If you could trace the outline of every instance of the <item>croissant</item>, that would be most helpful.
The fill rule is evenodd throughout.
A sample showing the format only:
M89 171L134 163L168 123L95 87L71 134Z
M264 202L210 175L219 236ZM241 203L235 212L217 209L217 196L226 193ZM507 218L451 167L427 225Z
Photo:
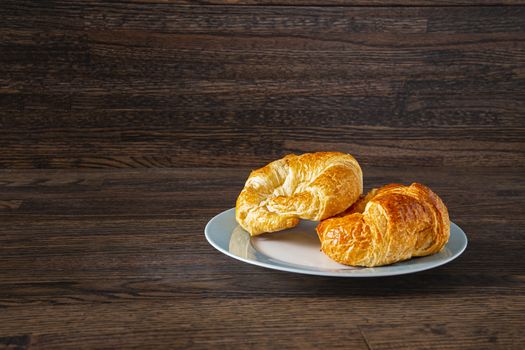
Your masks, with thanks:
M390 264L415 257L433 254L440 251L448 241L450 233L450 223L447 209L441 199L427 187L416 182L408 186L397 184L391 184L371 191L346 211L337 217L327 219L321 222L316 228L321 244L321 250L332 259L340 263L347 265L372 267Z
M353 204L361 196L363 187L362 171L357 161L350 155L337 152L319 152L300 155L289 155L252 172L238 198L236 204L236 221L253 236L266 232L274 232L293 227L299 223L299 219L320 220L333 216L343 211Z

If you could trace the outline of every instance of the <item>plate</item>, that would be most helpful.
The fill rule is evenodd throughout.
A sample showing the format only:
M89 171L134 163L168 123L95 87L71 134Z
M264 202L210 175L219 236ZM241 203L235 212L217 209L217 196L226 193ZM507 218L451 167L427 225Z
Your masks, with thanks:
M238 260L255 265L288 272L313 275L343 277L375 277L407 274L430 269L448 263L460 255L465 249L467 245L467 237L460 227L451 222L450 239L442 251L436 254L424 257L413 258L409 260L386 266L370 268L346 266L335 262L320 251L320 244L315 229L318 222L302 220L299 225L294 228L273 233L269 233L253 237L238 225L235 219L235 207L221 213L210 220L205 228L205 235L209 243L219 251Z

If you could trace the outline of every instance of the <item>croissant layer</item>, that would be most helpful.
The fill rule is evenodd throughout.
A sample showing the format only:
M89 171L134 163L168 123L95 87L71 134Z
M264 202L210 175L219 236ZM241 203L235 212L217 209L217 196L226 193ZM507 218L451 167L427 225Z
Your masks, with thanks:
M362 171L357 161L351 155L337 152L320 152L298 155L289 155L252 172L238 198L236 205L236 218L238 223L253 236L266 232L278 231L296 226L300 219L314 220L318 221L335 215L343 211L353 204L361 196L363 187Z
M416 257L429 255L440 251L448 241L450 233L450 223L447 208L439 197L427 187L416 182L408 186L397 184L391 184L371 191L342 214L322 221L317 227L317 231L321 244L322 251L335 261L347 265L372 267L386 265Z

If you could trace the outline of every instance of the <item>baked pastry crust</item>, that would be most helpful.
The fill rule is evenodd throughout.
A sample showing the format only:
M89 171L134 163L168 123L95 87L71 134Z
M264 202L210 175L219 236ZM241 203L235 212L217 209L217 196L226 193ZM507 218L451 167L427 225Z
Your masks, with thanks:
M408 186L397 184L391 184L371 191L346 211L338 216L324 220L317 226L317 232L322 245L321 250L331 258L340 263L348 265L369 267L386 265L416 257L429 255L439 252L448 241L450 234L450 222L447 208L439 197L427 187L416 182Z
M288 155L252 172L238 198L236 204L236 218L238 223L253 236L266 232L278 231L296 226L300 219L314 220L318 221L342 212L359 199L363 188L362 171L357 161L351 155L337 152L319 152L299 155Z

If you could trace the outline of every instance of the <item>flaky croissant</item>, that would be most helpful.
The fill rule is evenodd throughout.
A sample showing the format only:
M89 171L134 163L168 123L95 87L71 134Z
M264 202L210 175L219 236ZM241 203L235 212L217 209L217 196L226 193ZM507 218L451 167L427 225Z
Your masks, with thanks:
M363 187L362 172L358 163L351 155L335 152L319 152L300 155L289 155L252 172L238 198L236 205L236 218L238 223L253 236L266 232L278 231L296 226L300 219L319 220L335 215L345 210L357 200L361 194Z
M371 191L346 211L337 217L327 219L318 224L317 231L323 252L335 261L347 265L372 267L390 264L419 256L426 256L440 251L448 241L450 233L450 223L447 209L441 199L427 187L416 182L409 186L391 184Z

